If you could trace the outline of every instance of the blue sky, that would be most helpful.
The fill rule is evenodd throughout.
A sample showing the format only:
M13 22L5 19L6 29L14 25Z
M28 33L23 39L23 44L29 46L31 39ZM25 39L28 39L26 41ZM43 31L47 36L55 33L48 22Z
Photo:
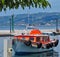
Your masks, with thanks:
M25 8L24 10L20 7L17 9L11 9L10 11L8 8L6 12L3 12L5 11L0 12L0 16L12 15L12 14L16 15L14 14L24 14L25 12L25 14L29 12L29 13L33 13L46 12L60 12L60 0L49 0L50 4L51 4L51 8L47 7L46 9L38 8L34 8L28 9L30 8Z

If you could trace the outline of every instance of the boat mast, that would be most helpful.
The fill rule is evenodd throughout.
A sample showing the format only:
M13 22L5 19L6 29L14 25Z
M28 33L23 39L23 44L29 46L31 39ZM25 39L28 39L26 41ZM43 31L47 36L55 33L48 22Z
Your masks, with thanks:
M28 16L26 28L27 29L29 25L29 13L27 14Z
M58 25L58 19L56 19L56 32L59 32Z
M10 33L14 32L14 16L13 14L11 19L10 17Z
M11 33L11 17L10 19L10 35Z
M29 25L29 12L28 14L28 27Z

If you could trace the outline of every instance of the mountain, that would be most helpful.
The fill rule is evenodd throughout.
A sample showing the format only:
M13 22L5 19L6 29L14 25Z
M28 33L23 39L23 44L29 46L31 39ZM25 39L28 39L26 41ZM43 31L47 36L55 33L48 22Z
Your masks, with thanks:
M45 12L39 12L41 13L29 14L30 15L26 14L19 14L14 16L14 24L17 25L28 24L28 22L31 26L32 24L37 26L42 25L55 25L56 23L57 18L59 22L58 22L60 25L59 21L60 23L60 13L56 12L49 13ZM10 22L11 16L0 16L0 26L3 26L10 25Z

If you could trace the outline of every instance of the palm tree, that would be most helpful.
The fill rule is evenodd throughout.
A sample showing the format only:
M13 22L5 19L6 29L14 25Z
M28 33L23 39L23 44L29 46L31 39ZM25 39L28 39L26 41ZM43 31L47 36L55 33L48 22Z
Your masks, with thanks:
M20 5L23 9L26 7L30 7L28 8L34 7L32 8L36 7L37 9L37 7L42 8L40 7L45 8L48 6L51 7L50 3L46 0L0 0L0 10L1 12L3 8L5 12L6 8L10 7L8 8L11 9L15 9L13 8L17 9Z

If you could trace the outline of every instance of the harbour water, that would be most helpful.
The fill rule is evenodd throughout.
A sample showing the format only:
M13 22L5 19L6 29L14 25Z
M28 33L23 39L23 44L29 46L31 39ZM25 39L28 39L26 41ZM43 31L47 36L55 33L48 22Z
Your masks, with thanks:
M53 51L50 51L37 54L33 54L27 55L29 54L20 56L13 56L16 57L60 57L60 43L59 41L59 43L57 47L55 47ZM4 39L8 39L10 37L0 37L0 57L3 57L3 53L4 49L3 51L4 44L3 46L4 40ZM53 38L59 39L59 40L60 42L60 40L60 36L51 36L51 38L55 39Z

